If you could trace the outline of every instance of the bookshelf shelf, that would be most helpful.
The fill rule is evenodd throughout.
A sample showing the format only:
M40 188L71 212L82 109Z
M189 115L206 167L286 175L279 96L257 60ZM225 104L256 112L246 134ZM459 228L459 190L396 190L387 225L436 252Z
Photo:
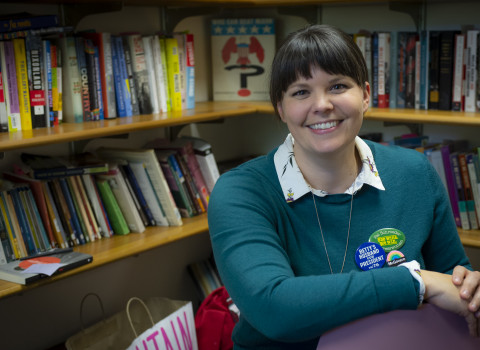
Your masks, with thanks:
M136 255L163 245L195 235L204 233L208 231L208 226L206 213L192 218L183 219L184 225L176 227L148 227L146 231L142 233L131 233L123 236L117 235L110 238L105 238L95 242L75 247L73 250L93 255L93 262L58 275L43 279L26 286L1 280L0 281L0 299L16 294L24 292L30 289L68 277L128 257Z
M29 147L33 147L115 135L155 128L163 128L200 122L204 122L256 113L273 114L273 109L269 102L213 102L199 102L194 109L161 114L145 115L92 122L74 124L70 123L64 123L56 127L9 133L0 133L0 152ZM386 109L372 108L367 113L364 119L391 122L417 123L422 124L426 123L450 125L480 126L480 114L459 112L404 109Z

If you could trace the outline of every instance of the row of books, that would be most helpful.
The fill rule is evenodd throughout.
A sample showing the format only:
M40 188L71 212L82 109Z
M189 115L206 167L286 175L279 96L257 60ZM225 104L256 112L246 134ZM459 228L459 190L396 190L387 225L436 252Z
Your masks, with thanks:
M95 155L76 156L75 160L23 153L21 157L24 164L13 171L2 174L4 187L0 193L0 235L2 242L0 253L0 263L6 263L55 248L68 248L116 235L123 235L132 232L142 233L147 226L178 226L183 224L182 218L190 217L206 212L210 193L219 174L210 145L201 139L182 137L171 143L163 139L155 140L150 147L139 149L100 148Z
M215 290L223 285L218 272L214 259L212 254L208 259L191 263L187 267L188 272L193 280L200 298L200 300L203 300Z
M0 131L7 132L53 126L63 122L80 122L180 110L195 107L194 68L193 34L179 33L170 36L130 34L114 35L107 33L88 32L73 34L63 33L56 38L46 37L27 31L25 37L21 37L0 41Z
M478 68L478 40L479 30L470 28L463 31L447 30L433 30L417 32L393 31L368 33L363 31L353 35L354 39L364 55L366 59L370 77L372 100L372 106L382 108L402 108L463 111L468 112L477 112L480 106Z
M393 144L404 147L416 149L418 152L424 153L437 172L448 193L455 220L457 227L467 230L476 230L480 228L480 147L472 148L467 140L446 140L441 143L429 143L428 136L424 135L420 136L415 134L407 134L395 138L387 144Z

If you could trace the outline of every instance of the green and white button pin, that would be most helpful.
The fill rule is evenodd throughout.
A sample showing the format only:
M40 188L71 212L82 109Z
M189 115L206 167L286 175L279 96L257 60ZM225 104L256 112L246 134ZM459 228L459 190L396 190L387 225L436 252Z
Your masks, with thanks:
M397 229L393 228L383 228L374 232L369 238L369 242L378 243L387 253L391 251L400 249L405 243L406 238L403 232Z

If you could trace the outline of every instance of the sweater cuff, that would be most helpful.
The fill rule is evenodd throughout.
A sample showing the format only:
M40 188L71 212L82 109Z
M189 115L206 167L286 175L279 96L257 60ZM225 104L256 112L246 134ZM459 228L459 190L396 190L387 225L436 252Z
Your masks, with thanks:
M423 303L425 291L425 285L423 280L421 276L421 272L419 263L414 260L409 262L403 263L398 266L401 266L407 268L412 276L418 283L418 304L420 305Z

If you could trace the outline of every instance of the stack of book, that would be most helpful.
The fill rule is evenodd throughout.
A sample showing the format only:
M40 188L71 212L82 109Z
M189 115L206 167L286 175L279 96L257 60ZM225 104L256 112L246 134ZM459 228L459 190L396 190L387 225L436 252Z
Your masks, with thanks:
M164 36L157 35L119 34L92 32L73 33L72 28L58 26L57 16L33 16L28 18L0 21L1 32L6 31L0 44L0 132L8 132L53 126L63 122L75 123L145 114L160 113L195 108L194 43L193 34L180 33ZM22 30L15 29L21 25ZM7 23L10 28L4 28Z
M0 235L2 242L0 253L0 264L57 248L68 248L116 235L124 235L132 232L141 233L149 226L181 226L184 219L207 212L211 183L218 179L218 170L210 144L200 139L183 137L171 143L161 138L150 143L146 149L99 148L95 154L83 154L70 158L53 157L26 153L20 154L23 164L11 172L3 172L3 187L0 193Z
M353 35L354 39L364 55L369 72L369 81L371 85L372 106L382 108L405 108L477 112L480 106L478 67L478 38L480 30L470 27L462 31L458 30L433 30L416 32L398 31L376 32L371 33L362 31Z

